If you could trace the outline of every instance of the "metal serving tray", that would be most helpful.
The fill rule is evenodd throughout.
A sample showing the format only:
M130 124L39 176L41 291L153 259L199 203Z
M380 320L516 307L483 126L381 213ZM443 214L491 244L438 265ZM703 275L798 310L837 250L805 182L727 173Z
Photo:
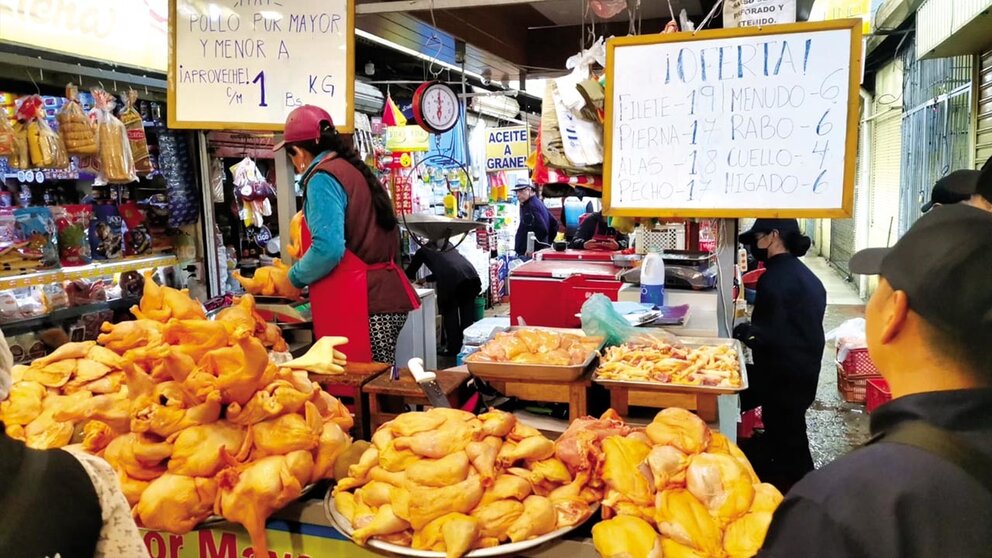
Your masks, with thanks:
M645 390L684 393L698 393L719 395L736 394L749 387L745 357L742 344L736 339L694 337L684 337L679 339L686 347L715 346L732 346L737 352L741 378L741 386L737 387L706 386L656 382L652 381L636 381L605 379L599 378L598 369L592 380L604 386L614 386Z
M568 366L513 363L481 362L473 362L471 358L475 353L467 358L465 363L470 373L487 380L525 380L545 382L569 382L579 380L598 357L603 344L602 342L597 349L590 352L587 358L581 364ZM581 329L534 327L527 327L511 327L507 332L525 329L551 331L586 336ZM490 341L496 336L495 332Z

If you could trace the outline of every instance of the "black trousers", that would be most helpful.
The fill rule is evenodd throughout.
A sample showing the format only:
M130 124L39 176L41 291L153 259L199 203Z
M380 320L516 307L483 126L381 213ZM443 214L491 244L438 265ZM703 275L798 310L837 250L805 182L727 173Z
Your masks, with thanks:
M481 290L481 282L479 278L465 280L453 289L443 292L439 292L438 303L438 308L442 316L442 321L446 342L447 354L457 354L462 348L464 336L464 330L475 322L475 300Z
M790 374L784 377L778 375L771 381L759 370L749 367L748 372L751 385L741 396L742 411L748 411L760 406L762 410L762 420L765 426L764 435L742 443L741 447L752 463L759 478L774 485L784 492L815 468L810 450L805 413L815 400L818 377L814 375L804 375Z

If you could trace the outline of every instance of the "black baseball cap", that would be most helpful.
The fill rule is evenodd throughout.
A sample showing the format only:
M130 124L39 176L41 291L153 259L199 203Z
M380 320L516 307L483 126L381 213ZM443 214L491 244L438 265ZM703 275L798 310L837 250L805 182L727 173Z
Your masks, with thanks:
M992 204L992 157L990 157L984 164L980 172L976 187L976 192L982 196Z
M797 219L772 219L760 218L756 220L751 229L739 235L740 242L744 244L750 244L754 242L756 233L769 233L774 230L778 230L782 234L789 232L799 232L799 227Z
M954 171L938 180L933 187L930 200L920 208L925 213L931 210L935 204L950 205L969 200L976 192L980 171L963 169Z
M906 292L910 308L931 324L949 333L992 340L992 213L964 204L940 206L921 217L893 247L865 249L855 254L849 262L850 272L865 275L882 275L893 288Z

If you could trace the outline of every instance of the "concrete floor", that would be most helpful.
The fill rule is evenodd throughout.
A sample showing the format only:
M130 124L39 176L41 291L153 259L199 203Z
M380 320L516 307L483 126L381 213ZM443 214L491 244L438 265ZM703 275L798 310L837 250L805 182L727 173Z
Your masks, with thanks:
M811 451L817 467L823 466L867 441L868 437L868 418L863 405L846 403L841 398L837 388L834 346L828 344L824 351L816 401L807 413L807 422ZM824 330L829 331L847 320L864 316L864 304L858 295L854 286L846 281L821 257L809 257L803 259L806 264L822 281L827 291L828 304L824 321Z

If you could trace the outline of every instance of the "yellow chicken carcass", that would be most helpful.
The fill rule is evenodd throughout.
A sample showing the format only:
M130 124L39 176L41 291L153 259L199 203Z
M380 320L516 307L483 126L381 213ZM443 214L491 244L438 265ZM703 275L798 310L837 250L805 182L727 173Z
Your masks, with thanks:
M434 430L438 428L445 422L445 418L436 414L429 414L426 412L411 412L400 415L389 423L389 430L397 437L408 437L421 432L425 432Z
M77 359L65 359L52 362L46 365L33 365L26 370L23 377L24 381L31 381L39 383L50 388L61 388L69 382L76 370L77 366Z
M602 521L593 526L592 531L593 543L597 551L602 558L661 558L668 555L662 553L662 539L648 522L636 517L622 515L608 520Z
M147 529L157 529L176 534L185 534L212 514L218 490L218 482L215 478L192 477L166 473L153 481L145 488L138 503L133 510L134 517Z
M470 463L467 455L464 451L460 451L436 460L422 459L416 459L405 468L406 477L411 482L424 486L439 488L463 482L469 475Z
M314 454L314 467L311 482L317 482L321 480L334 477L334 468L338 459L351 445L352 440L339 425L333 422L325 422L322 428L317 449Z
M146 481L154 480L168 471L164 462L172 455L173 445L167 442L157 440L150 436L137 433L129 433L118 437L109 442L104 451L103 458L116 470L135 480Z
M170 439L173 446L172 454L168 462L168 471L173 474L195 477L212 477L226 464L222 456L222 449L226 449L229 453L238 453L246 435L244 428L224 420L208 424L193 426L180 431Z
M460 513L467 514L477 506L482 498L483 490L480 480L476 477L471 477L460 483L440 488L413 486L409 489L409 507L407 520L415 530L423 529L425 525L431 521L448 513Z
M354 497L356 501L364 504L372 508L377 508L387 504L391 504L395 497L395 491L398 488L388 483L373 480L360 489L354 491Z
M198 361L210 351L228 346L231 340L227 327L222 322L198 319L186 319L182 320L172 319L165 326L163 330L163 337L166 342L173 345L174 349L189 356L194 361Z
M602 480L608 487L632 503L639 506L649 506L653 501L655 492L653 483L639 471L639 466L648 456L651 450L649 446L638 440L619 436L610 436L603 440L602 444L605 456L602 474Z
M294 384L285 380L276 380L254 394L252 398L243 407L236 403L230 404L227 408L226 416L232 423L244 426L249 426L278 416L285 413L296 413L303 409L304 404L314 397L313 392L308 393L300 391Z
M117 324L106 322L101 326L102 333L98 337L98 343L114 353L123 354L132 349L143 347L153 347L163 344L163 323L152 320L140 320L121 322Z
M509 527L507 534L512 542L518 542L537 537L554 531L557 525L557 513L551 500L541 496L533 495L526 498L523 503L524 510L520 517Z
M396 448L396 439L385 445L380 451L379 458L379 467L389 472L405 472L410 465L422 458L409 449L405 449L401 450Z
M478 520L481 529L480 536L484 538L495 538L501 543L509 538L508 530L523 513L524 507L521 501L514 499L503 499L480 505L473 510L470 515Z
M122 492L132 509L139 503L144 492L151 483L151 481L133 479L125 473L121 471L117 471L117 477L120 483Z
M763 543L772 519L772 512L754 512L745 515L727 526L723 539L723 547L729 558L750 558L758 553Z
M511 466L519 461L526 460L530 461L547 459L554 456L555 450L554 443L541 435L537 435L522 439L518 443L507 442L502 445L497 456L497 462L506 467Z
M754 491L751 479L737 460L729 455L702 453L692 457L686 472L686 482L688 491L698 500L724 525L738 518L748 511L753 501Z
M703 552L707 556L718 556L722 548L722 531L718 523L709 513L705 506L688 491L681 489L669 489L658 494L655 506L656 519L659 530L662 535L684 545Z
M495 480L491 487L486 490L482 500L483 505L496 501L506 499L515 499L521 502L532 493L532 485L528 480L518 476L510 474L500 474Z
M207 401L191 407L163 405L156 403L151 404L134 411L131 420L131 430L135 432L150 433L166 438L183 430L194 426L210 424L217 421L222 414L221 396L218 392L207 394Z
M334 422L340 426L344 431L350 431L354 425L354 418L346 407L340 400L321 390L316 390L311 401L316 405L321 416L325 422L328 421Z
M245 405L259 389L270 383L275 376L276 370L269 360L267 352L260 342L251 336L239 340L234 346L214 350L207 353L200 362L199 367L184 380L190 390L202 398L213 392L220 392L222 404L234 403Z
M63 447L69 444L75 429L75 423L85 417L88 403L93 399L89 392L82 391L67 395L47 395L42 404L42 411L37 417L24 427L25 444L29 447L35 449L46 449Z
M668 487L683 486L685 482L686 470L689 464L689 456L672 446L654 446L646 458L645 463L653 479L656 490L660 491Z
M480 530L480 524L476 518L460 513L451 513L435 519L422 530L416 531L411 542L412 548L445 552L446 558L459 558L470 550L478 537Z
M302 227L304 219L304 215L302 211L298 211L293 217L290 222L289 241L287 245L287 253L292 259L297 260L301 258L303 253L302 244Z
M245 464L223 470L218 476L220 488L215 507L215 512L230 521L237 522L244 526L250 536L255 556L268 556L268 550L265 528L266 518L300 496L303 487L313 475L313 456L307 451L296 451L286 455L270 456Z
M125 365L124 359L118 354L112 350L98 344L94 344L86 354L86 360L101 364L112 370L122 370Z
M488 437L504 438L511 432L516 425L516 416L510 413L496 409L494 409L477 416L482 423L482 434Z
M99 379L85 383L78 387L78 390L87 391L95 395L117 394L125 385L125 374L122 372L114 372ZM79 360L80 363L89 361ZM65 393L70 393L66 389Z
M555 509L557 518L556 524L558 528L571 527L582 523L591 516L593 511L589 503L578 497L576 498L561 498L557 499L551 498L552 503Z
M289 277L289 271L290 267L285 265L280 259L275 259L272 266L266 266L256 269L253 278L242 277L237 271L233 275L246 291L254 295L269 296L278 296L293 299L300 299L301 291L291 284Z
M34 359L31 364L31 368L43 368L53 363L65 360L72 360L85 358L90 350L96 343L92 341L76 342L66 343L57 348L51 353L45 356Z
M189 297L187 289L182 291L155 283L153 269L145 272L145 277L143 295L138 305L131 308L131 312L140 320L148 319L163 323L167 322L173 318L182 320L187 319L206 319L206 315L201 303Z
M26 425L32 422L43 412L43 401L47 393L46 387L38 382L30 381L20 381L11 387L7 400L0 402L0 421L8 426L15 425Z
M645 432L655 445L670 445L687 454L694 454L702 452L710 443L711 433L705 422L692 412L679 408L668 408L659 412L651 423L646 427Z
M753 484L754 492L754 497L749 511L750 513L763 512L774 512L783 500L783 496L775 486L767 483Z
M238 456L239 460L247 460L249 450L253 459L257 459L273 455L284 455L298 451L311 451L317 448L323 425L315 406L308 402L306 406L306 416L295 413L288 414L253 425L249 434L251 440L244 445L242 452Z
M97 455L101 453L118 434L106 423L96 420L90 420L83 426L83 434L82 447L86 452Z
M459 451L463 451L471 441L475 441L481 432L481 423L477 420L467 421L447 419L443 422L440 427L435 430L419 432L408 437L399 438L394 442L397 449L409 449L418 455L428 458L438 459Z
M741 451L739 447L722 434L718 432L711 432L711 441L706 451L707 453L724 454L734 457L746 471L754 484L760 483L759 479L746 455Z

